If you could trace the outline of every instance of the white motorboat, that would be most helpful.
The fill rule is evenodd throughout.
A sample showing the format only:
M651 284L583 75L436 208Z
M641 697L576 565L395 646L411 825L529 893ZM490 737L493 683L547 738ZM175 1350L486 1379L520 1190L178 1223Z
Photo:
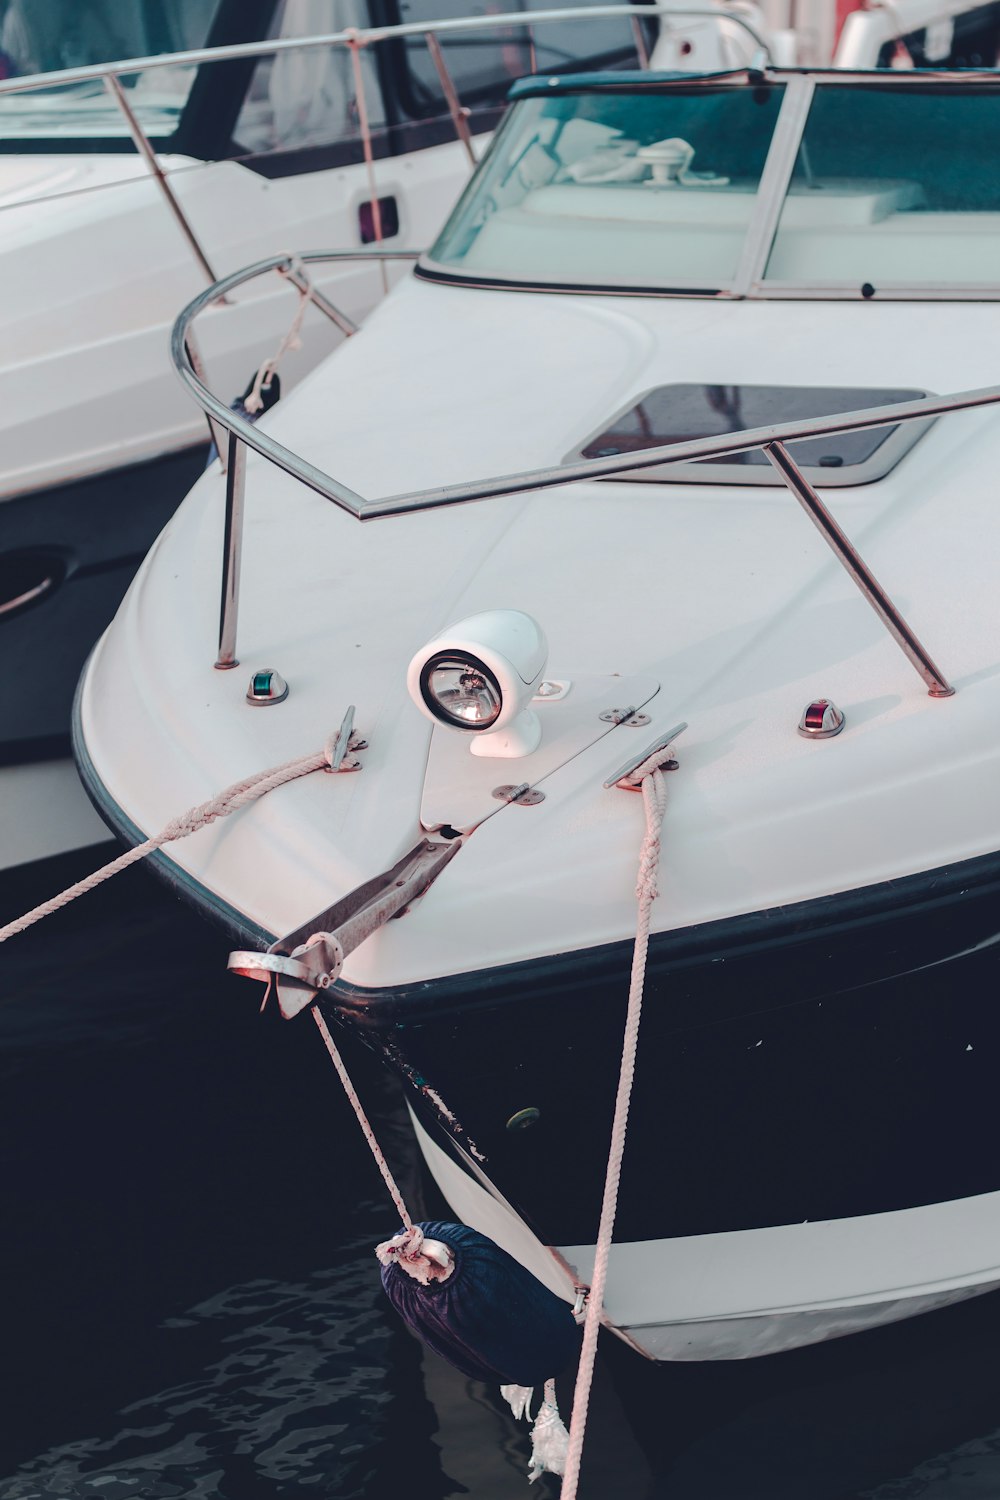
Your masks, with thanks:
M1000 96L997 73L787 71L762 64L724 74L541 75L514 85L511 111L437 243L346 344L256 428L207 391L182 352L189 325L255 272L230 277L192 302L174 331L177 364L206 411L231 430L229 475L205 474L158 541L81 679L75 741L83 779L108 821L132 843L225 785L318 748L350 705L369 748L352 754L349 713L334 746L357 774L311 775L153 857L161 874L228 927L243 949L272 946L286 1011L311 1002L379 1050L404 1086L424 1156L453 1209L565 1296L564 1261L589 1280L627 990L641 808L619 785L630 768L674 745L639 1058L605 1306L613 1327L654 1359L727 1359L770 1353L906 1317L1000 1286L1000 1184L992 1151L996 888L1000 873L1000 602L995 585L1000 196L993 160ZM224 558L222 626L213 663L220 552Z

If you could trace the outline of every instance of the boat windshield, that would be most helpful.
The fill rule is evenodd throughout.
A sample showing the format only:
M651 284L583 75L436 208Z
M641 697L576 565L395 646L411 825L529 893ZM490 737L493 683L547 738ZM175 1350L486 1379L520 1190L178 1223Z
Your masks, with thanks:
M175 0L168 6L160 0L92 0L85 4L79 0L9 0L0 7L0 79L17 77L204 47L218 7L218 0ZM15 141L42 138L119 137L128 135L126 122L99 79L35 91L0 96L0 135ZM193 83L195 67L160 67L120 79L144 130L153 137L164 137L175 129Z
M742 87L701 85L602 90L526 97L514 104L489 154L431 252L430 260L443 268L492 280L613 288L720 289L732 281L746 235L784 90L782 85Z
M427 270L495 282L652 291L733 291L752 296L823 295L870 297L880 294L946 296L1000 291L1000 173L996 169L995 144L1000 135L1000 88L988 82L817 81L808 112L797 103L814 84L802 75L766 84L674 83L566 88L523 96L514 105L490 152L430 254ZM758 192L774 137L774 159L795 163L764 178L772 187ZM777 117L787 88L789 109Z
M952 83L943 86L827 85L816 89L766 270L766 278L776 289L781 283L864 287L868 297L893 284L926 287L997 283L1000 266L1000 176L996 163L996 143L1000 135L1000 92L996 88Z

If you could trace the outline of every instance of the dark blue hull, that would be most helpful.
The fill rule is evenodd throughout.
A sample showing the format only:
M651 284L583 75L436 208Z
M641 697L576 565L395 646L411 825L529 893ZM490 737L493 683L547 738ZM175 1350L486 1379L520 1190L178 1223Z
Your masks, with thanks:
M867 1215L981 1194L1000 1188L1000 1162L994 1149L999 1121L1000 1004L996 1001L1000 939L1000 856L989 856L882 886L653 938L615 1239L635 1241ZM491 1182L548 1244L592 1243L597 1227L624 1021L631 945L623 944L382 993L340 989L323 1009L377 1048L406 1084L408 1100L426 1128L477 1178Z

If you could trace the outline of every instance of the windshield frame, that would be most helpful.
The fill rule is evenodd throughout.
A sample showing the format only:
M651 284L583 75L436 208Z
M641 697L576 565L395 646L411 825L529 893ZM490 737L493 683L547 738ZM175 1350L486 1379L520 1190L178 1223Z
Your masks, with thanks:
M890 70L798 69L766 68L716 74L649 77L641 83L588 82L588 87L608 91L690 91L692 86L750 88L763 84L786 85L738 262L731 280L718 287L628 286L557 282L539 278L530 281L477 274L434 261L429 250L417 263L414 274L422 279L470 288L480 287L522 292L639 297L744 300L931 301L1000 301L1000 280L984 283L881 281L876 291L862 289L856 282L827 280L783 282L765 276L817 85L882 87L918 91L934 84L985 85L1000 92L1000 70L916 70L904 73ZM487 161L502 142L502 125L466 192L470 191ZM527 90L523 83L512 90L510 115Z

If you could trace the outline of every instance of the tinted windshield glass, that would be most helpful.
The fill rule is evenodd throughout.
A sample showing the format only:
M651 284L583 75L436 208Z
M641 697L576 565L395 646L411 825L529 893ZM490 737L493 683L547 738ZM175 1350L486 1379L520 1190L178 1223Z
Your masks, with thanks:
M514 106L490 152L431 253L434 263L486 279L594 286L715 289L733 279L782 96L782 88L700 87L661 91L563 93L523 99Z
M1000 92L951 84L946 89L825 85L817 89L767 269L769 281L878 287L893 283L996 283L1000 266L1000 177L995 160L1000 133Z
M0 0L0 79L18 77L204 46L217 8L216 0L134 0L19 0ZM121 136L128 134L122 116L99 81L0 97L0 137ZM160 137L173 131L193 82L194 68L163 68L121 79L145 130Z

